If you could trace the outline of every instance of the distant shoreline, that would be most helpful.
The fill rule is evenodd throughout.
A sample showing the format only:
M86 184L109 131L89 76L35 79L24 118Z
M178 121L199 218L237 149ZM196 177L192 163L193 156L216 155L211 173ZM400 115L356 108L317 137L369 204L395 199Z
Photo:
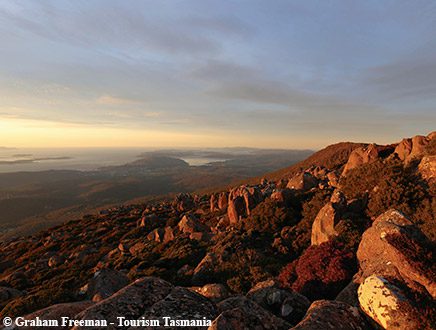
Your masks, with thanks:
M58 157L49 157L41 158L25 159L21 159L9 161L0 161L0 165L4 165L23 164L32 163L40 161L57 160L67 160L72 159L72 157L62 156Z

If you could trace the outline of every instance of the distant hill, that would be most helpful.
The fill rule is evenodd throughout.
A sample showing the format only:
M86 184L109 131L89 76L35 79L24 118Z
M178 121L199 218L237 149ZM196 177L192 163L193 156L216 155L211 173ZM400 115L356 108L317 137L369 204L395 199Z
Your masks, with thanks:
M298 161L310 155L313 151L285 150L267 150L247 148L243 150L165 150L143 153L138 160L119 166L103 167L96 171L72 171L58 170L31 172L0 173L0 239L20 235L29 234L73 218L78 218L88 213L95 213L102 208L139 199L146 200L171 193L186 192L216 187L234 182L239 179L253 177ZM221 159L229 159L223 161L210 163L200 166L191 166L179 157L189 157L191 156L214 160Z

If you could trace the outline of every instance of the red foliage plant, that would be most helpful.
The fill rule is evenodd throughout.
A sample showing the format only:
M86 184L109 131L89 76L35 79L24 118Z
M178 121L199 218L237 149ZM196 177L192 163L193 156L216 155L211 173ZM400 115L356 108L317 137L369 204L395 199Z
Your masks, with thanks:
M343 245L338 242L332 241L318 245L310 246L298 259L284 267L278 278L285 287L289 287L298 292L304 295L311 300L324 299L334 299L339 292L349 283L357 268L356 258L352 251L345 250Z

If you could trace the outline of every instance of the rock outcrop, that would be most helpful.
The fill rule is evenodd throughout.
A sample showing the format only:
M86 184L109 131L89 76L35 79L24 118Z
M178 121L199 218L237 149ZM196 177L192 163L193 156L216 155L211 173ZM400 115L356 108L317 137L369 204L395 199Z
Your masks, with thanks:
M213 322L211 327L209 329L219 330L230 329L235 330L256 329L263 330L261 329L282 330L289 329L290 325L289 323L269 312L253 301L243 296L235 296L227 299L219 303L218 307L220 314Z
M280 285L275 280L268 280L257 284L247 293L247 297L254 301L277 316L284 319L292 324L296 324L302 319L310 305L309 300L304 296L294 291L280 288Z
M239 196L238 196L233 199L229 199L227 213L228 219L229 217L230 224L235 224L239 223L240 218L244 216L246 211L245 205L243 197Z
M90 299L95 302L98 302L107 298L122 288L128 285L129 281L128 277L124 274L118 271L110 269L103 269L96 272L93 277L83 289L82 293L86 295Z
M357 256L360 266L360 283L358 294L360 306L369 317L386 329L430 329L434 311L434 300L436 296L436 268L434 260L432 245L410 220L401 213L395 210L390 210L379 216L364 233L357 252Z
M228 298L230 296L230 292L228 290L223 284L215 283L213 284L207 284L202 287L200 287L194 288L194 291L200 294L216 303Z
M435 300L436 296L436 270L433 257L433 253L430 243L426 244L427 240L414 224L398 211L394 210L390 210L379 216L373 223L371 227L364 232L357 252L357 256L362 272L362 279L373 275L377 275L388 278L393 277L408 285L413 289L420 291L423 287Z
M178 224L178 229L183 233L187 233L191 234L197 232L203 232L207 230L207 229L199 220L196 216L189 214L185 214L182 218Z
M298 174L290 179L289 180L286 187L290 189L306 191L311 189L317 186L319 181L318 180L315 176L308 172L303 172L299 174Z
M356 149L352 151L346 164L343 170L342 175L346 175L348 171L359 166L364 164L373 162L380 158L379 154L380 150L379 145L371 144L366 147L361 147Z
M180 287L174 287L171 291L165 298L155 303L145 311L145 312L141 317L147 320L159 320L161 325L165 324L164 317L170 316L172 320L213 320L218 314L215 304L203 296L186 288ZM129 329L154 329L154 327L132 327ZM180 327L175 326L165 327L171 329L179 329ZM191 329L204 329L204 327L188 327Z
M86 309L75 316L76 320L105 320L118 324L117 316L122 316L128 319L138 319L144 312L144 311L163 299L170 293L173 287L170 283L154 277L147 277L138 280L120 290L108 298ZM78 326L73 328L75 330L86 328ZM111 329L118 329L115 326Z
M394 152L399 158L407 163L413 159L418 157L424 152L425 148L430 142L430 136L422 136L418 135L411 138L403 139L396 147Z
M358 295L360 306L364 312L385 329L394 329L403 330L424 328L424 321L419 312L405 296L398 287L394 286L384 278L373 275L366 278L363 283L359 286Z
M164 228L157 228L152 231L147 235L147 239L157 242L162 243L167 243L173 240L175 236L174 233L173 229L169 226L168 226Z
M335 227L341 219L347 204L345 197L341 191L335 191L332 196L330 202L325 205L319 212L314 221L312 226L311 243L313 245L317 245L321 244L330 240L338 234Z
M84 300L86 301L75 302L69 303L63 303L50 306L41 310L36 311L23 317L24 320L35 320L38 318L41 320L54 320L61 321L62 317L66 317L72 319L79 313L89 307L93 305L93 302ZM48 328L42 326L40 327L32 327L32 329L39 330L44 330ZM59 330L65 329L65 327L60 326L58 327L50 327L50 329ZM20 328L16 327L15 330Z
M422 177L423 178L429 182L429 185L436 185L436 155L431 155L433 156L424 156L421 160L418 166L418 170Z
M336 301L320 300L312 303L303 320L297 325L290 329L295 330L323 330L330 329L353 330L370 330L371 328L360 313L358 308L350 306L344 303Z

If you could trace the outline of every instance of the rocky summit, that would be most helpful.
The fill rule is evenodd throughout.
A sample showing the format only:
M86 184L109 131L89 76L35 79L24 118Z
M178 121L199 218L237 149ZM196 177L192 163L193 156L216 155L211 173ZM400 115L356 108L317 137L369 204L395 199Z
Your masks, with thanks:
M87 320L106 320L108 329L152 329L157 325L136 323L131 320L152 320L169 329L178 329L187 321L195 329L436 329L436 272L434 254L436 231L435 215L436 211L435 187L436 133L425 136L416 136L388 145L341 143L327 147L296 165L226 189L212 189L207 193L183 193L144 204L129 204L101 211L98 215L88 215L34 235L0 243L0 319L7 317L42 321L29 328L44 329L44 320L58 320L65 317L78 322L51 328L56 329L96 329L100 327L79 322ZM20 327L13 324L9 329Z

